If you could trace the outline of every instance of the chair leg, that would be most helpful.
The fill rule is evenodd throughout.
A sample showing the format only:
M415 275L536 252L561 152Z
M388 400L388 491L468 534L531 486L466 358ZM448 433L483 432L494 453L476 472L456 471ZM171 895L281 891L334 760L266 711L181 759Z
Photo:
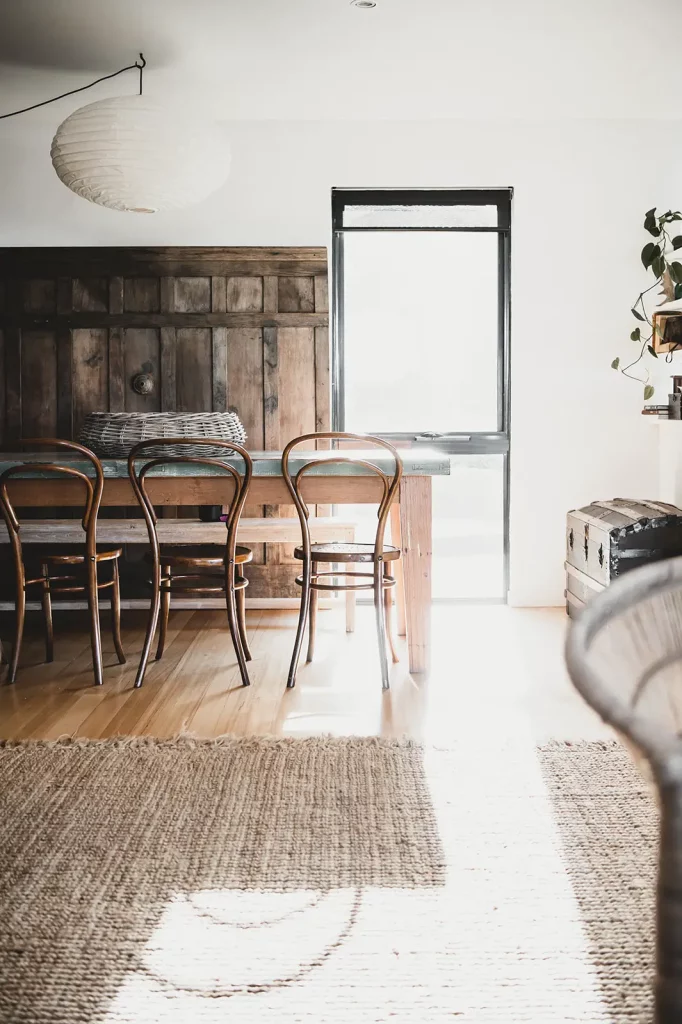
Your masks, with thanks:
M120 577L119 573L118 558L113 560L113 579L111 605L112 625L112 632L114 644L119 663L122 664L126 663L126 659L121 640L120 619L121 608L120 599Z
M238 625L243 651L246 661L251 661L252 657L248 641L246 629L245 604L245 590L247 589L242 587L236 590L236 601Z
M165 583L161 583L160 600L160 616L159 639L156 653L155 660L160 660L164 652L166 640L171 598L171 585L170 579ZM172 574L172 567L168 565L161 566L162 577L170 577Z
M399 658L395 646L392 627L392 611L393 599L395 587L384 586L384 602L385 614L386 632L393 663L399 663ZM384 563L384 576L390 575L389 571L389 563Z
M155 563L152 584L152 593L146 634L134 685L136 689L141 687L143 681L158 620L160 604L160 566Z
M374 601L377 631L383 690L389 690L389 674L386 644L386 630L383 587L383 576L382 563L374 563Z
M97 563L93 560L87 562L87 594L90 619L90 635L93 667L95 678L95 685L103 685L103 673L100 622L99 615Z
M315 646L318 606L318 591L311 587L310 599L309 618L308 630L309 634L308 646L306 660L309 663L313 661Z
M54 659L54 636L51 601L49 573L49 566L45 562L41 567L43 579L41 600L43 615L43 620L45 635L46 661L50 664Z
M226 565L225 589L228 623L234 648L236 654L243 686L250 686L250 681L246 665L245 655L240 636L237 612L234 582L235 576L234 562Z
M298 663L310 607L311 593L311 564L304 560L302 576L303 580L298 625L287 681L287 689L295 686Z
M346 615L346 633L352 633L355 631L356 617L356 608L357 596L355 590L349 589L345 593ZM353 570L354 566L352 564L348 566L349 570Z
M21 585L17 585L16 598L15 634L7 680L10 684L15 683L22 642L25 617L25 607L26 597L22 578Z

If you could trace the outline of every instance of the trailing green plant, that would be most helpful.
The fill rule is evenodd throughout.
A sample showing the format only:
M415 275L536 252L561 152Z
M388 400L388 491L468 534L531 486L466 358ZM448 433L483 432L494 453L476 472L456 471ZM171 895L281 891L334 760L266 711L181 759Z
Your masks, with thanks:
M639 346L638 356L623 367L619 356L612 361L611 367L628 377L644 384L644 401L653 397L655 388L651 385L649 371L644 361L647 354L658 359L654 346L654 325L645 305L644 297L659 285L666 300L682 299L682 263L670 258L676 251L682 249L682 235L671 236L669 226L682 220L682 212L670 210L658 216L655 207L645 213L644 228L656 240L647 242L641 253L641 260L645 270L650 270L655 278L654 283L641 292L631 308L631 312L637 323L629 338ZM645 375L630 372L640 363ZM667 356L672 359L672 352Z

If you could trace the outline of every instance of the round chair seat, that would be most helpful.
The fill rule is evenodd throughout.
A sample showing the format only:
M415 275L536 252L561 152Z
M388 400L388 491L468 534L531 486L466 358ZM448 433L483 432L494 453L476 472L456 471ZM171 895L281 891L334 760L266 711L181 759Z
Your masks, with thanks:
M369 543L341 542L320 542L311 544L311 557L313 561L328 562L372 562L374 554L374 544ZM400 550L390 545L384 545L383 556L384 561L397 560L400 556ZM294 557L300 560L304 559L304 552L302 547L297 547L294 552Z
M178 566L187 566L211 568L222 568L224 564L224 556L218 556L209 554L206 549L188 546L182 546L174 548L162 548L160 559L161 565ZM244 564L250 562L254 556L251 549L244 546L236 545L235 564ZM147 563L154 560L149 551L145 556Z
M69 565L84 564L87 556L75 554L53 554L47 553L41 556L41 561L48 564L59 565ZM110 561L118 558L122 555L123 549L119 548L102 552L98 552L96 558L97 562L106 561Z

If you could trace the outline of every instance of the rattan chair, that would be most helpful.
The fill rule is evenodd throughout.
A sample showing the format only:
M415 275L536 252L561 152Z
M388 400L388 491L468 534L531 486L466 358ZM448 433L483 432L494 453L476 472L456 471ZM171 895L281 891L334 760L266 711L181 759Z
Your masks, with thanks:
M96 529L104 482L102 466L98 458L87 448L74 442L56 439L26 439L18 443L24 448L55 447L77 453L89 461L93 468L94 481L86 474L72 467L53 463L30 463L11 467L0 476L0 509L6 524L13 553L16 585L16 604L15 635L7 682L14 683L16 677L23 636L26 606L26 588L40 586L45 633L46 661L52 663L54 656L54 640L52 616L52 595L87 593L90 622L90 634L95 683L102 685L103 673L98 595L100 590L111 587L112 632L119 664L126 661L121 642L120 627L120 589L118 563L123 548L97 552ZM27 579L21 539L21 525L10 499L8 485L11 479L35 471L71 477L83 483L85 495L84 508L81 524L85 534L85 554L50 554L49 550L41 553L41 574L35 578ZM85 569L86 580L79 583L79 575L54 571L66 565ZM112 579L99 581L98 566L105 562L112 563Z
M648 762L658 793L662 815L657 893L657 962L655 986L655 1024L678 1024L682 1019L682 557L641 567L614 581L605 591L595 596L571 625L566 646L567 665L574 684L587 702L635 748L636 754Z
M249 581L235 569L253 559L251 549L236 545L237 529L252 478L252 461L247 451L238 444L211 438L157 438L144 441L132 447L128 459L129 476L146 522L151 550L152 576L152 598L146 634L135 683L136 688L142 685L152 643L160 617L160 628L156 659L160 659L164 650L172 593L225 595L228 622L243 685L250 685L246 664L251 657L246 634L244 593ZM178 463L197 464L223 469L232 479L234 486L231 498L223 503L228 507L224 552L218 556L202 553L198 554L180 546L161 548L158 537L156 512L147 491L146 480L149 473L161 466ZM142 461L144 449L177 451L186 443L194 451L197 446L224 450L225 456L238 455L243 461L245 471L241 475L235 467L215 457L171 454L165 456L157 455L137 468L136 463ZM198 580L196 584L188 585L187 580ZM231 491L226 487L226 498Z
M388 638L393 663L398 661L391 628L392 589L397 581L389 572L390 563L400 559L400 549L384 543L385 530L391 505L398 493L402 472L402 461L396 449L386 441L367 435L331 431L303 435L288 442L282 456L282 474L298 513L302 532L302 545L294 550L294 556L303 562L303 570L295 583L302 588L298 627L287 682L289 689L295 685L297 669L306 625L309 621L308 663L313 660L317 614L317 595L319 591L373 590L383 690L389 689L389 673L386 647ZM301 489L303 478L323 462L326 466L330 463L361 465L366 472L377 475L382 485L382 495L378 505L378 520L374 543L311 542L308 522L309 510ZM321 440L354 441L362 447L382 448L392 454L394 470L388 474L368 460L351 459L334 453L308 460L292 478L289 469L289 461L292 450L302 443ZM339 563L348 565L367 564L372 566L372 572L346 569L321 570L318 566Z

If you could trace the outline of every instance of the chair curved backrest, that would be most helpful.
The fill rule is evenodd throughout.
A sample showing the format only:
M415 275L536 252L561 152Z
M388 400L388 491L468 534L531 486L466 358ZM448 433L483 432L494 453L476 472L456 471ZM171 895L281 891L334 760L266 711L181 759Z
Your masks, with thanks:
M656 1024L668 1024L682 1020L682 558L675 558L634 569L592 598L570 627L566 645L567 666L574 685L590 705L636 747L649 764L658 790L662 817L657 904L657 974L655 990Z
M309 526L309 509L301 491L301 485L305 476L320 465L343 464L363 467L366 472L377 476L382 483L382 496L378 503L377 515L378 519L374 550L374 559L381 559L383 553L386 524L390 507L398 492L403 469L402 461L398 452L389 442L371 435L334 431L305 434L293 439L286 446L282 455L282 474L299 516L302 530L304 555L306 560L310 557L311 544ZM392 457L392 471L388 473L367 459L349 458L331 451L307 460L292 477L289 468L289 459L294 448L308 441L326 440L356 441L362 445L388 451Z
M230 500L222 503L228 507L226 546L226 559L233 561L235 556L237 527L249 490L253 472L253 464L249 453L237 443L210 438L158 438L145 440L137 444L131 449L128 459L128 474L145 519L156 568L158 572L160 554L158 535L156 528L157 516L146 486L146 479L149 473L165 465L182 463L203 465L213 468L221 467L234 482L234 491ZM184 445L224 449L226 457L237 454L243 461L244 469L242 474L232 465L215 456L178 455L174 454L165 456L156 454L137 468L135 463L141 460L145 449L152 448L158 452L160 448Z
M38 438L19 440L18 445L23 448L54 447L77 453L91 463L94 473L94 485L91 477L79 470L72 467L55 463L31 462L11 467L0 474L0 509L6 523L15 559L20 562L22 558L21 537L21 526L9 494L8 484L12 478L19 478L35 472L65 476L75 479L82 483L85 490L85 498L81 523L85 533L86 552L89 559L94 558L96 554L96 532L97 520L103 492L104 478L101 462L93 452L78 443L59 439Z

